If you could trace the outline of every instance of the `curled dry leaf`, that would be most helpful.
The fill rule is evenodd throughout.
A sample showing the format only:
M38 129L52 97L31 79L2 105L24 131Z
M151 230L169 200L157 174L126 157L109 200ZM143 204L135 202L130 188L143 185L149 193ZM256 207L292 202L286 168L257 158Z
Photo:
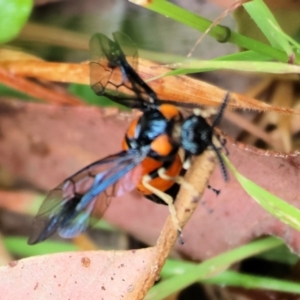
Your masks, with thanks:
M226 91L203 81L198 80L185 76L172 76L158 79L150 82L151 87L155 90L160 98L167 99L189 104L217 106L222 103ZM35 60L30 61L14 60L0 61L0 66L10 72L16 75L60 82L65 82L85 84L89 84L89 67L88 63L77 64L63 63L52 63ZM241 94L235 93L231 93L229 106L235 108L247 109L261 111L271 111L285 113L300 114L300 111L282 107L275 107ZM139 73L144 80L148 80L159 75L166 73L170 69L139 58ZM112 81L120 82L121 78L121 74L114 71Z

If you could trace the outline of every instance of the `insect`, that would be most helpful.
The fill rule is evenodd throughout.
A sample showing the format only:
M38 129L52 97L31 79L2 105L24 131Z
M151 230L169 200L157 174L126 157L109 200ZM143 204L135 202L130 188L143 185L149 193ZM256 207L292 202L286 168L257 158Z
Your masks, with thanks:
M147 198L157 203L168 205L174 224L180 234L181 232L173 202L182 181L182 173L188 168L191 157L202 153L208 148L214 149L220 164L224 180L228 181L228 175L218 147L213 140L218 139L214 132L214 127L219 124L224 110L229 99L229 93L227 93L212 126L202 117L199 109L195 109L193 114L185 118L178 107L158 98L156 94L140 77L136 71L137 63L137 50L130 38L119 32L113 34L114 41L99 33L93 36L90 43L91 53L90 75L92 88L97 95L105 95L116 102L131 108L138 108L144 113L130 124L122 144L123 151L95 162L79 171L65 180L48 194L33 221L32 231L28 243L33 244L43 241L56 232L62 237L67 238L75 237L92 225L94 210L99 217L103 215L113 197L117 197L136 188ZM184 157L183 162L179 155L179 148L184 149ZM121 73L120 80L116 82L114 76Z

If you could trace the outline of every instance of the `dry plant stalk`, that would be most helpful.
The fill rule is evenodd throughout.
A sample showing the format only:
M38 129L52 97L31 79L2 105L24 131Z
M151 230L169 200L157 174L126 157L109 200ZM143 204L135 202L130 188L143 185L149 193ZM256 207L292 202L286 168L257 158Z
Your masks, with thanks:
M84 102L76 97L69 94L60 92L56 90L51 89L44 87L41 85L14 74L4 69L0 68L0 82L5 85L31 96L35 98L42 99L47 102L54 104L63 105L84 105Z
M196 42L190 51L187 56L188 58L192 56L197 46L201 43L205 36L209 33L211 29L221 22L221 20L228 16L231 13L237 8L243 4L243 2L242 1L238 1L234 3L230 6L230 7L223 11L211 24L200 37Z
M216 160L215 153L210 150L206 150L202 155L195 158L191 167L186 174L185 179L195 189L188 189L184 187L181 187L175 203L177 214L181 227L184 227L197 207L202 195L207 187L207 184L216 164ZM165 223L153 252L154 252L151 264L147 268L148 272L144 272L136 283L134 290L123 299L143 299L146 295L148 291L159 277L160 272L174 244L178 239L177 230L174 226L171 216L169 216ZM183 232L183 240L184 238L184 230Z
M158 97L175 101L181 103L191 105L200 105L219 106L221 103L226 91L222 89L202 81L185 76L181 76L164 77L151 82L151 86L157 93ZM89 84L89 67L88 62L80 64L70 63L53 63L42 61L39 59L33 59L19 60L13 59L9 60L6 56L6 60L0 60L0 67L1 67L17 76L30 77L52 81L70 83ZM275 107L241 94L235 93L231 93L229 107L236 108L263 111L270 111L283 113L300 114L298 110L282 107ZM146 60L139 59L139 74L146 81L152 78L170 71L168 68L158 65ZM121 78L121 74L115 71L112 81L120 82Z

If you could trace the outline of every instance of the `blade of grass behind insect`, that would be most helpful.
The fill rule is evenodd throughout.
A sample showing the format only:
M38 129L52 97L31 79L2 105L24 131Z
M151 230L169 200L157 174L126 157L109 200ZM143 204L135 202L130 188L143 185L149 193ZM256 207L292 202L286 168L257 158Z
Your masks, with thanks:
M285 37L288 42L290 42L290 44L294 46L299 53L300 50L300 44L294 39L288 35L284 32L282 30L279 26L279 25L276 24L271 21L273 20L268 20L271 25L274 29L274 30L279 31L281 35Z
M159 63L166 64L171 64L170 66L172 69L174 63L174 67L176 67L178 62L180 67L180 63L191 60L192 59L187 59L186 57L169 53L163 53L151 51L141 50L139 50L140 56L149 60L155 61ZM223 56L222 56L212 59L212 61L267 61L272 60L272 58L268 56L259 53L255 51L250 50L246 50L246 51L239 52Z
M20 237L14 236L16 237L8 237L4 238L4 244L8 251L13 254L18 256L25 257L33 256L38 255L42 255L62 252L75 251L79 249L73 244L64 242L60 242L48 240L43 242L44 243L37 244L33 246L27 244L27 237Z
M37 101L37 100L27 95L26 94L13 89L2 84L0 84L0 94L2 97L6 97L17 98L21 100Z
M264 189L259 186L239 173L237 171L234 167L224 155L223 157L227 165L243 188L256 202L271 214L277 218L284 223L299 231L300 231L300 210Z
M210 70L219 70L223 69L239 71L250 72L270 73L275 74L282 74L293 73L298 74L300 71L300 66L296 65L287 64L278 62L274 62L236 61L229 61L213 60L205 61L192 60L180 63L180 68L171 71L151 79L151 80L155 80L159 78L167 76L182 75L190 74L195 73L202 72Z
M173 277L158 284L152 288L149 292L146 297L147 300L156 300L163 299L169 295L186 287L196 282L210 277L223 271L227 268L232 264L246 258L276 247L282 244L280 240L273 238L265 238L265 239L252 242L247 245L243 246L222 254L210 259L198 265L191 267L185 272L177 276Z
M243 4L243 6L248 13L254 21L264 34L272 46L282 50L286 52L286 53L290 58L293 54L293 51L291 47L279 25L277 21L265 3L261 0L254 0ZM276 27L275 29L274 24Z
M253 61L257 62L262 61L268 61L272 59L271 57L267 56L252 50L247 50L245 51L239 52L223 56L212 59L212 61Z
M280 280L272 278L266 277L243 274L237 272L231 271L227 271L212 278L201 281L207 284L215 284L223 286L229 286L240 287L248 289L262 289L283 292L295 293L300 294L300 284L298 283L290 282L286 280Z
M129 109L123 106L124 105L120 105L115 102L104 96L99 96L94 93L90 86L89 86L82 84L74 84L74 83L69 85L68 90L69 92L78 97L79 97L84 100L86 104L92 105L96 105L102 107L116 107L123 110L127 110Z
M242 48L253 50L262 54L283 62L287 62L289 60L289 56L283 51L256 40L247 37L231 30L223 26L217 25L211 29L211 30L208 34L220 42L229 42L234 44ZM130 2L143 6L148 9L156 12L186 25L197 30L203 32L210 26L212 22L198 15L184 9L168 1L155 0L151 1L146 1L130 0ZM295 62L300 64L300 54L295 53Z
M250 62L257 62L268 61L272 59L272 58L251 50L246 50L248 51L244 51L223 56L218 57L209 61L219 61L238 62L240 61L245 62L249 61ZM178 75L184 75L195 72L194 68L189 69L185 69L181 68L182 64L189 63L198 60L192 59L187 59L183 57L180 58L178 57L172 61L167 57L165 61L160 53L160 56L157 56L157 61L163 63L175 63L170 65L171 68L176 68L176 70L173 70L152 78L148 82L152 80L158 79L167 76L173 75L174 72L178 72ZM216 70L218 68L204 68L202 67L196 71L199 72L204 72ZM154 56L155 58L155 53Z
M219 285L223 287L226 286L240 287L250 289L263 289L283 292L298 293L300 292L300 284L278 279L246 274L239 273L231 270L227 270L211 278L207 279L199 280L200 283L211 284ZM164 280L190 271L194 267L198 264L188 262L173 260L167 260L167 261L161 273L161 278Z

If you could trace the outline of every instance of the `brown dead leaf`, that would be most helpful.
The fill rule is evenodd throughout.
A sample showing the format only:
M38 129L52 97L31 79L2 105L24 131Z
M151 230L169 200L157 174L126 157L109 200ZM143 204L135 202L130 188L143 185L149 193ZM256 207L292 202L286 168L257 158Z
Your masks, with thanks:
M11 101L0 101L0 139L3 146L0 150L0 160L6 168L27 181L35 184L42 189L48 190L56 185L58 180L60 181L84 166L100 158L119 151L124 132L121 128L125 129L132 115L125 113L119 113L114 109L103 110L93 107L80 107L75 108ZM26 156L29 160L27 165ZM110 111L115 112L110 115ZM105 135L109 132L110 136Z
M190 217L197 206L197 198L199 201L199 196L202 194L206 187L208 179L213 170L215 163L215 153L212 151L208 151L196 161L195 162L186 175L186 180L192 185L187 189L182 189L179 194L176 203L177 216L180 222L181 227L183 227ZM173 246L177 239L177 227L175 227L170 216L162 230L156 246L150 262L151 267L141 270L139 275L131 286L135 287L130 293L129 295L125 295L124 299L143 299L147 292L151 288L158 277L161 269L163 266ZM84 259L84 264L85 266L87 261L88 267L90 264L90 259ZM39 296L45 297L48 291L43 291ZM107 285L108 290L112 289L112 285ZM116 276L119 278L122 274L117 273ZM52 264L48 260L45 264ZM63 270L68 273L70 270ZM196 186L196 181L197 183L197 189Z
M153 248L146 249L126 251L104 251L74 252L51 255L39 256L34 257L12 262L7 266L0 268L0 281L1 299L26 299L30 300L39 299L121 299L133 293L136 288L136 282L144 271L151 272L156 268L152 264Z
M109 114L105 117L107 111L94 108L76 107L57 107L39 104L14 102L2 102L0 108L1 115L0 122L0 163L16 175L46 190L53 188L68 176L91 162L120 150L121 141L132 114ZM229 182L225 185L218 166L209 181L212 186L221 190L221 194L217 198L211 190L206 190L201 201L191 219L183 230L184 245L175 244L175 251L179 254L190 257L195 260L202 260L243 244L259 236L267 234L275 235L283 239L295 252L300 253L300 234L295 230L282 223L267 213L243 191L232 175ZM229 158L238 171L259 185L295 206L300 207L299 198L298 178L300 162L299 154L275 154L271 152L253 151L251 147L243 147L236 145L228 139ZM168 215L168 210L165 206L155 204L141 197L136 191L123 197L114 199L105 216L106 219L149 244L154 245Z

